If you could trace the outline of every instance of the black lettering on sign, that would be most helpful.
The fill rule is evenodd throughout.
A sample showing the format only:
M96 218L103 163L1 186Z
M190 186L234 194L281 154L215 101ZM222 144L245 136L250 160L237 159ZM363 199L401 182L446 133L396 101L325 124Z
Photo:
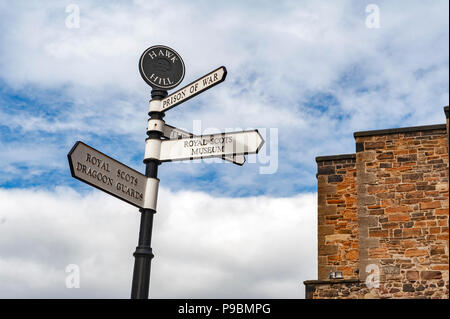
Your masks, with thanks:
M109 167L109 163L106 162L101 159L97 158L94 156L92 156L88 153L86 153L86 161L103 170L107 172L110 172Z
M129 183L136 186L138 183L138 181L136 177L120 169L118 169L117 172L117 177L122 178L120 179L124 180Z
M216 82L217 80L218 82L218 74L216 73L213 74L203 79L203 86L207 86L212 84Z
M190 93L194 93L198 90L198 86L199 82L196 82L196 83L190 86L189 89Z
M220 153L224 152L224 146L211 146L209 147L205 147L195 148L191 149L191 156L196 155L200 155L216 153Z
M116 185L116 189L120 191L130 197L135 198L139 200L143 200L143 194L130 187L127 186L119 182Z
M225 144L233 142L233 137L229 136L216 136L212 135L201 139L190 139L184 141L184 148L190 148L190 156L198 155L202 155L216 153L225 153ZM209 148L208 145L212 145Z
M185 89L180 92L179 92L173 96L170 97L170 99L166 100L163 101L163 103L162 107L165 108L169 107L170 106L178 101L184 99L186 95L186 89Z
M192 139L184 142L184 147L196 147L203 146L208 144L206 139L198 140L200 139Z
M227 137L221 136L223 137L217 137L211 136L210 139L210 144L224 144L233 142L231 137Z
M109 186L113 186L113 179L108 176L103 174L95 169L85 165L79 162L77 162L77 171L80 171L91 178L103 183Z

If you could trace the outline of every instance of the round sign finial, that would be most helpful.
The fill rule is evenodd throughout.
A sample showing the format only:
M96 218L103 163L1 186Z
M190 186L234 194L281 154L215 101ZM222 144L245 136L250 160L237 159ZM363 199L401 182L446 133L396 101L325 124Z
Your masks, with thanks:
M179 54L174 50L166 46L156 45L145 50L140 59L139 64L139 70L141 75L145 82L153 88L168 90L172 89L179 85L183 79L185 74L185 66L183 61Z

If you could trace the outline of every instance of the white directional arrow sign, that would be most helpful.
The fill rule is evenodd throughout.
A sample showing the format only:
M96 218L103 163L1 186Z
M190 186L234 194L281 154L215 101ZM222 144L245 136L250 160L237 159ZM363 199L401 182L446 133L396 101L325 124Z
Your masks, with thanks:
M163 136L169 139L175 139L190 138L195 136L195 135L187 131L165 124L163 131ZM243 155L232 155L228 156L224 156L223 159L225 160L241 166L245 163L245 156Z
M160 111L164 112L189 99L210 88L224 81L226 77L227 72L225 67L222 66L217 69L177 91L172 94L161 100L161 107Z
M69 153L68 157L71 173L73 177L140 208L145 207L146 188L148 183L147 177L131 168L117 161L93 148L79 141L78 141Z
M201 158L222 157L236 155L242 155L256 153L260 150L264 143L263 139L257 130L234 132L199 136L195 136L174 140L162 140L161 145L160 156L159 160L162 162L184 160L189 160Z

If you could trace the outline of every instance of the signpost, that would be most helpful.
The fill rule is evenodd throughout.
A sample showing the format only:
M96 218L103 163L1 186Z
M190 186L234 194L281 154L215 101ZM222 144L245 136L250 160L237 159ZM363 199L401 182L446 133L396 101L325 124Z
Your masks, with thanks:
M144 175L79 141L77 141L68 155L69 164L72 176L90 185L106 192L139 208L143 208L145 191L147 184L147 179Z
M173 139L190 138L195 136L195 135L189 132L174 127L167 124L165 124L163 132L163 136L168 139ZM241 166L245 163L245 156L243 155L227 155L222 158L225 160Z
M251 153L258 153L264 142L261 136L257 130L236 132L200 136L196 136L174 140L162 140L159 160L162 162L185 160L190 160L202 158L221 157L236 155L243 155Z
M182 103L212 87L224 81L226 77L227 73L226 69L223 65L217 69L204 76L181 89L161 100L161 112L164 112Z
M104 191L139 208L141 213L141 217L138 244L134 253L135 261L131 295L132 299L148 299L152 253L151 242L153 219L156 209L159 181L157 177L158 167L163 162L219 157L239 165L244 165L246 154L258 153L265 142L257 130L244 131L198 136L166 124L163 119L166 111L224 81L227 73L226 68L222 66L172 94L168 96L167 90L175 88L183 80L185 72L184 62L176 51L165 46L158 45L146 49L139 60L139 70L144 81L152 87L147 134L144 161L146 167L144 175L81 142L76 142L68 156L70 169L73 177Z

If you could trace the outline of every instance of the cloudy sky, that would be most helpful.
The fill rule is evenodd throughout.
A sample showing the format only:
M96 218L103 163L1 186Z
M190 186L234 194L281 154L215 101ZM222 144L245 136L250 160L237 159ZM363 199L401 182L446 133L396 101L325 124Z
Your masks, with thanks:
M139 214L136 208L70 177L67 154L75 142L79 140L142 172L150 88L140 77L137 66L140 55L149 46L161 44L174 48L182 57L186 66L185 85L222 65L228 69L226 81L167 112L165 119L168 124L200 133L258 128L267 142L258 156L249 156L243 167L224 162L166 163L160 167L160 193L152 243L155 255L152 265L150 296L157 298L302 298L304 294L303 280L316 279L316 156L355 152L353 132L386 128L445 123L443 108L449 102L449 1L230 1L218 3L209 1L0 1L0 265L0 298L102 298L128 298L130 293L134 251L138 238ZM66 289L67 265L79 266L80 288Z

